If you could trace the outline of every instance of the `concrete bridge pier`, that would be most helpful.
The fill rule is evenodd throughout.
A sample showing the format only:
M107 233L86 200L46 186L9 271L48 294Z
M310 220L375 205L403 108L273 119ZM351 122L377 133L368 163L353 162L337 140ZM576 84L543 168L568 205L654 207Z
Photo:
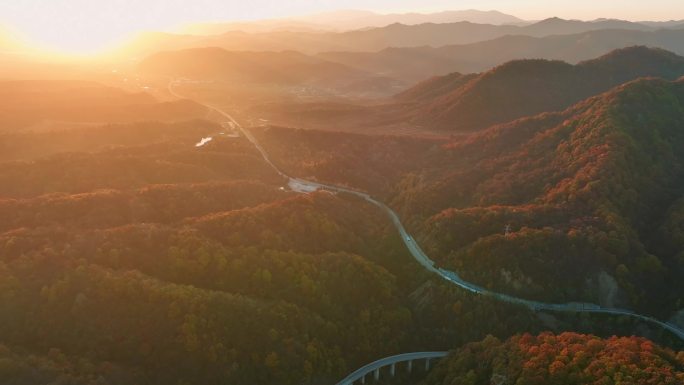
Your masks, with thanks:
M429 371L430 367L430 360L431 359L427 358L425 360L425 371Z
M362 378L361 376L361 384L365 384L365 374Z
M392 363L390 367L390 374L393 378L396 374L396 364L394 363Z
M378 381L380 378L380 368L376 369L375 369L374 373L374 377L375 381Z
M408 360L410 361L407 361L407 369L408 373L411 373L412 371L412 360Z

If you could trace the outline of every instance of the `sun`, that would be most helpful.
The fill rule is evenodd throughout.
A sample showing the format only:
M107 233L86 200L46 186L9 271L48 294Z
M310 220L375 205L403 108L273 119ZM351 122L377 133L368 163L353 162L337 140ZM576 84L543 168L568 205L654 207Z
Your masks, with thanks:
M141 30L157 27L153 24L130 17L124 10L109 9L107 4L99 1L56 1L40 2L40 6L28 13L28 7L24 11L6 15L6 20L0 19L0 24L12 32L22 45L47 53L74 55L94 55L107 52L122 43Z

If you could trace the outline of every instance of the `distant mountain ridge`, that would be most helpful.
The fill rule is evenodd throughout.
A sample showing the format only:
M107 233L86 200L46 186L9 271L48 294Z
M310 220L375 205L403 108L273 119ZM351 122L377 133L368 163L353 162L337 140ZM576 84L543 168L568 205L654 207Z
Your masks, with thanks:
M583 99L598 94L623 83L642 77L658 77L674 80L684 75L684 58L664 50L637 46L614 51L596 59L573 65L559 61L535 60L523 60L508 62L476 77L454 82L451 75L434 79L398 95L398 100L418 102L420 106L413 120L425 125L448 130L466 131L479 129L542 112L562 110ZM431 98L419 97L431 91L435 95ZM464 77L457 75L459 80Z
M417 47L391 48L375 52L328 52L317 55L328 60L337 62L370 72L375 72L414 83L431 77L455 72L468 73L485 71L507 61L530 58L539 58L576 63L603 55L613 50L638 45L662 48L684 56L684 29L664 29L653 31L614 29L590 31L576 34L535 37L519 35L510 35L471 44L451 45L435 48L427 46Z
M391 24L398 23L409 25L415 25L427 23L443 23L468 22L482 24L502 25L507 24L524 24L526 21L517 17L494 10L486 11L470 9L472 10L452 10L430 13L416 13L418 12L404 13L382 14L373 12L357 11L346 11L325 13L311 16L306 18L296 18L305 21L324 20L325 23L336 27L341 30L350 30L375 27L383 27Z
M438 47L478 43L510 36L548 37L555 35L563 35L585 33L593 31L618 29L628 31L650 32L660 28L632 22L616 20L579 21L552 18L528 25L504 25L482 24L469 21L462 21L445 23L431 22L416 24L394 22L380 27L366 28L342 32L312 30L316 26L308 23L273 24L275 30L263 29L252 29L248 32L233 29L209 36L183 35L163 33L148 33L142 34L122 48L122 52L131 55L145 55L163 50L172 50L207 47L219 47L230 50L271 51L294 50L309 54L328 52L374 52L389 48ZM288 30L288 25L295 27Z
M473 23L498 25L511 24L526 24L525 20L496 11L462 10L445 11L432 13L404 13L382 14L374 12L357 10L341 10L305 16L280 19L273 19L242 22L208 23L191 24L180 30L184 33L202 35L210 35L221 34L232 31L257 32L269 32L281 30L296 31L308 30L313 31L347 31L368 28L382 27L396 23L411 25L427 23L450 23L467 21Z

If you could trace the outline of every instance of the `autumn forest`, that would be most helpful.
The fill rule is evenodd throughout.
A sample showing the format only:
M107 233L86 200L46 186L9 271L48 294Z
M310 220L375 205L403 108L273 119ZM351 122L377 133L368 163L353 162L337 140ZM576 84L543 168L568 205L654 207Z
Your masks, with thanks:
M142 32L99 57L46 54L0 27L0 267L0 383L10 385L188 385L271 384L349 385L360 382L394 385L684 384L684 44L684 22L562 19L526 20L500 12L384 13L341 11L310 16L221 23L195 23L173 32ZM407 363L392 357L421 352L440 352L440 359Z

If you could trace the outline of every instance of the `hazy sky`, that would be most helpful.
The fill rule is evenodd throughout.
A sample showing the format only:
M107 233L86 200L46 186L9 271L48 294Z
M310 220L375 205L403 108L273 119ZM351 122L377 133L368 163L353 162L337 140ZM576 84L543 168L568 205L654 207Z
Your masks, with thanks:
M121 39L133 31L142 30L168 30L181 24L198 21L238 20L289 16L340 9L365 9L386 12L420 11L425 12L449 9L494 9L526 19L540 19L552 16L567 18L591 19L605 17L639 20L657 20L684 19L684 0L490 0L263 0L0 0L0 23L19 31L35 41L61 48L83 49L96 48Z

